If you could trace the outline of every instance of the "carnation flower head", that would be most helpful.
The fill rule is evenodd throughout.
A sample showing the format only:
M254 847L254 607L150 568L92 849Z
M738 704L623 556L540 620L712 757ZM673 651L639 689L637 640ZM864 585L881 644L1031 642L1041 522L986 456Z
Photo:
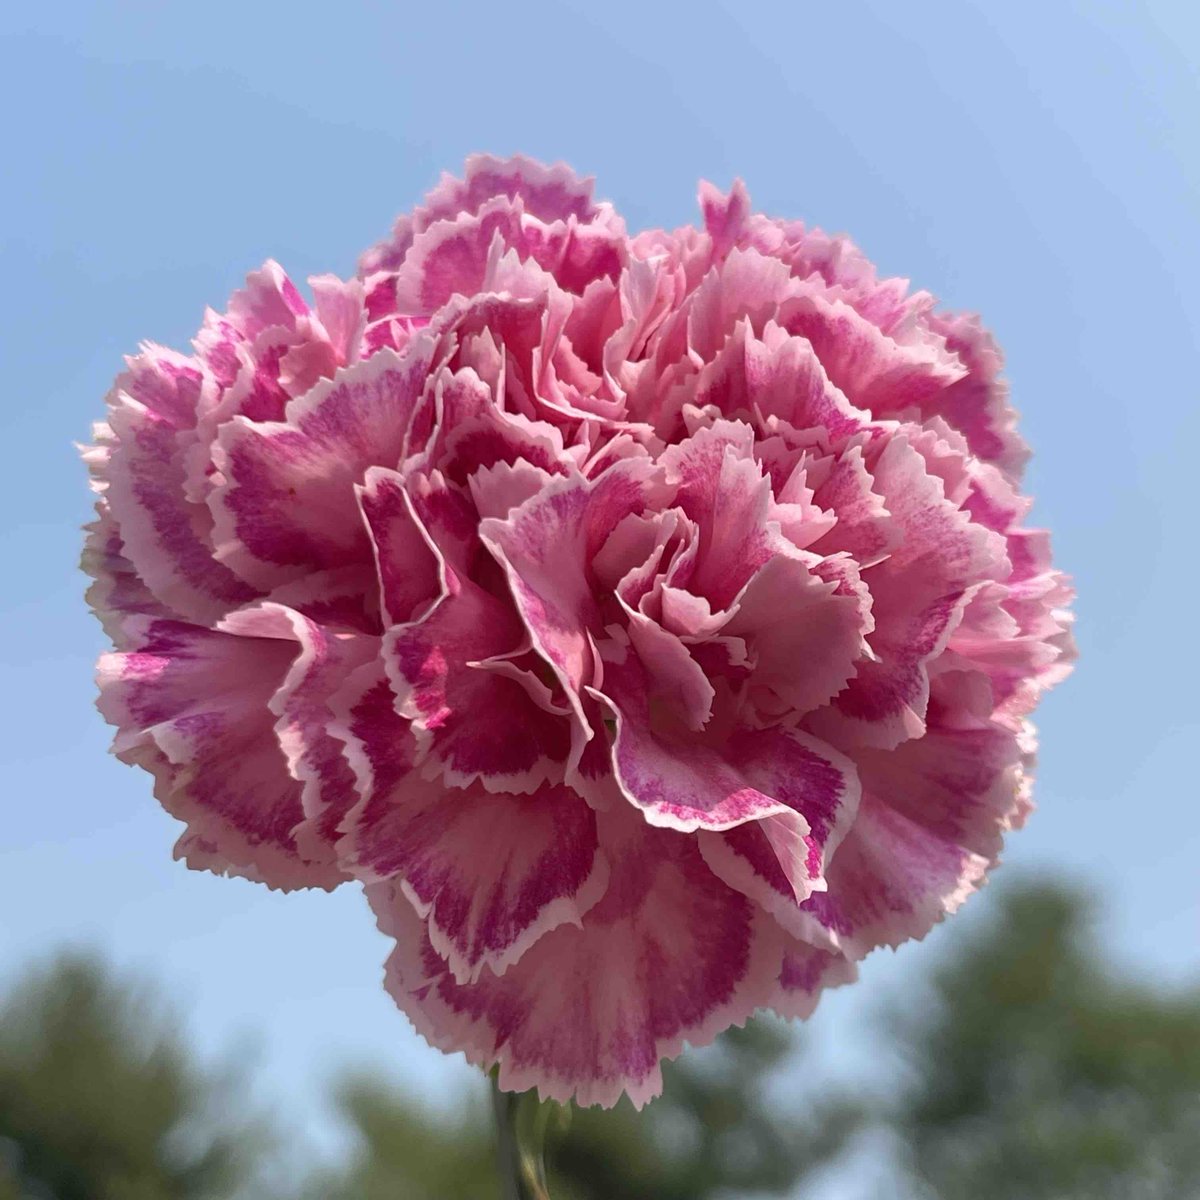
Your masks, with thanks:
M700 186L701 227L634 235L567 167L476 156L364 257L356 278L314 277L308 301L274 262L253 273L222 314L209 312L188 354L146 344L117 380L87 456L99 499L85 554L93 604L115 646L100 662L101 711L116 728L115 754L151 773L160 803L186 825L175 851L188 865L288 889L362 881L381 928L394 939L385 986L432 1044L499 1070L501 1086L584 1103L643 1102L661 1088L660 1062L765 1008L805 1017L825 987L847 982L870 950L920 936L982 883L1007 831L1027 816L1035 740L1028 713L1072 660L1066 580L1051 565L1046 533L1025 527L1024 459L995 344L974 318L939 312L930 296L877 273L848 240L752 213L746 189Z

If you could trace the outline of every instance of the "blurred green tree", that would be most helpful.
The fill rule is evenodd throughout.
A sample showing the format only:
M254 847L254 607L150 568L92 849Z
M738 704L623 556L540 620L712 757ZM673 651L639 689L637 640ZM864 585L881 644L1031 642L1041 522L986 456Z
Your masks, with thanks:
M0 1005L0 1200L226 1200L251 1182L266 1142L266 1125L235 1101L235 1077L199 1066L170 1010L150 986L122 981L90 955L67 954L22 978Z
M347 1075L334 1094L339 1114L356 1137L357 1148L347 1169L320 1174L311 1181L305 1195L311 1200L469 1200L500 1200L489 1113L481 1093L452 1114L427 1108L370 1074Z
M787 1090L771 1087L772 1077L786 1067L795 1071L804 1046L787 1024L765 1017L728 1030L709 1050L688 1053L664 1067L664 1095L638 1113L626 1099L612 1110L584 1109L573 1112L568 1132L548 1156L553 1196L569 1200L707 1200L711 1197L778 1196L793 1194L810 1174L828 1164L841 1150L858 1123L855 1107L835 1099L801 1105L787 1103Z
M1089 901L1077 892L1049 885L1027 885L1006 891L983 931L959 943L932 976L933 1004L914 1004L891 1022L912 1073L887 1118L907 1154L915 1185L942 1200L1190 1200L1200 1197L1200 988L1168 991L1114 974L1096 944Z
M610 1111L577 1110L547 1148L553 1200L711 1200L799 1194L814 1170L828 1166L876 1116L894 1134L904 1162L887 1195L931 1196L946 1200L1185 1200L1200 1197L1200 988L1168 991L1114 974L1096 943L1085 898L1061 887L1027 885L1006 891L983 926L968 920L930 977L928 996L908 983L884 1030L909 1065L881 1113L833 1097L805 1104L777 1082L803 1058L793 1032L778 1022L757 1021L668 1066L665 1095L639 1114L626 1101ZM217 1200L285 1194L288 1181L265 1184L267 1126L239 1103L236 1077L198 1065L167 1008L151 988L121 981L92 958L69 955L24 978L0 1006L0 1200ZM500 1200L490 1110L484 1090L454 1113L423 1107L370 1075L345 1080L336 1101L359 1145L347 1167L289 1186L314 1200Z
M851 1106L832 1103L798 1112L770 1097L768 1077L796 1052L796 1041L785 1025L758 1020L728 1033L714 1046L667 1065L664 1095L638 1114L626 1099L612 1110L574 1109L562 1122L552 1121L546 1156L553 1200L699 1200L720 1197L784 1195L794 1190L807 1174L831 1161L858 1122ZM320 1181L312 1196L367 1200L500 1200L490 1108L483 1093L457 1116L447 1119L426 1111L373 1078L348 1079L339 1092L340 1111L359 1137L360 1152L349 1173L338 1182Z

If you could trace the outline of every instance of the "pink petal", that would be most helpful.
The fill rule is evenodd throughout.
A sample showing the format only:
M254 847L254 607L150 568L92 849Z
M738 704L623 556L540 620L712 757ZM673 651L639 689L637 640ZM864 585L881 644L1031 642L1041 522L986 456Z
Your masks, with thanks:
M864 645L864 624L861 613L865 588L841 587L837 577L823 578L821 559L795 557L779 554L767 561L748 583L738 601L737 612L723 629L726 634L743 638L756 657L756 667L750 678L749 694L764 713L802 715L822 706L839 693L853 676Z
M266 600L289 608L337 633L358 632L378 636L382 631L379 605L377 576L370 564L364 563L322 571L316 571L272 589L266 596Z
M1017 735L986 718L972 718L960 707L946 704L955 695L942 675L934 689L929 730L925 736L890 751L861 750L855 756L865 790L942 839L993 862L999 854L1003 832L1011 826L1022 777L1022 754Z
M967 371L939 337L931 334L922 341L910 345L892 340L845 302L810 293L785 302L778 322L790 333L807 338L832 381L856 407L872 411L877 416L905 416L912 409L920 410L942 391L965 376Z
M678 445L669 447L660 458L670 483L676 485L675 503L696 523L700 536L694 567L686 583L687 590L707 600L715 612L727 609L754 573L771 557L778 535L767 527L771 496L770 481L752 455L753 429L740 422L721 421L700 430Z
M809 547L822 554L845 552L854 558L860 570L873 566L889 555L903 538L881 495L875 490L873 477L866 467L861 446L848 447L835 459L826 460L809 472L808 479L814 489L813 500L820 508L835 515L835 524L831 530Z
M210 498L218 557L242 577L264 588L288 582L310 571L347 565L369 558L370 546L353 491L370 465L396 466L403 455L409 422L425 382L431 345L427 340L417 340L400 356L382 350L368 361L344 369L289 406L286 422L256 423L237 417L221 429L217 445L219 462L228 479Z
M156 778L155 794L166 809L189 826L175 852L192 866L249 877L283 889L312 886L331 888L342 879L327 847L314 859L299 847L293 832L304 819L300 784L289 772L287 760L275 737L271 698L291 669L296 644L271 638L241 637L171 621L141 621L132 617L127 628L133 649L100 657L100 710L118 729L113 750L122 760L142 766Z
M395 627L385 637L385 657L405 715L410 718L423 756L449 786L464 787L478 779L490 791L531 792L547 781L561 778L570 745L570 724L564 717L543 710L519 682L480 665L482 661L521 647L525 633L513 611L477 586L450 573L447 593L428 615L416 622Z
M330 733L332 715L329 703L349 673L378 657L379 639L351 634L335 634L299 613L277 604L264 604L232 614L221 623L220 629L246 637L275 638L297 646L291 667L267 706L277 719L273 729L293 777L302 785L301 806L306 820L292 832L300 851L312 858L329 857L342 820L359 798L353 775L342 753L341 743Z
M543 936L564 923L580 927L584 917L604 892L608 876L607 862L598 855L594 812L569 789L549 784L528 795L491 794L478 785L450 794L440 784L402 778L386 795L374 795L352 826L343 847L343 860L358 877L367 880L393 879L395 903L410 903L427 922L432 947L446 960L457 984L477 981L486 967L493 975L502 975Z
M692 733L670 714L660 715L644 671L631 652L620 662L610 654L604 664L604 691L593 693L611 709L617 722L612 762L622 791L651 824L687 832L703 829L719 830L777 815L800 813L819 844L853 814L859 786L852 765L833 749L795 730L779 728L757 730L737 729L721 737L709 732Z
M742 319L746 318L752 330L761 330L778 311L781 298L787 294L790 274L786 264L753 250L732 250L725 261L711 271L692 295L687 316L688 340L693 351L704 361L709 361L717 355Z
M781 814L737 826L725 831L701 831L697 844L708 866L718 878L750 899L791 935L820 943L829 941L824 929L812 914L801 909L800 903L818 889L825 887L820 868L821 856L819 844L810 837L808 824L798 814ZM796 854L797 843L809 836L815 853Z
M739 179L734 182L728 195L722 195L716 187L707 181L701 181L699 188L699 200L706 231L712 240L714 257L723 258L737 242L743 232L750 210L750 198L744 183Z
M314 297L316 315L327 335L339 366L347 365L357 359L366 324L365 291L361 281L355 280L344 281L330 274L309 277L308 282Z
M506 413L499 407L490 387L469 367L456 372L445 370L437 377L436 392L437 415L431 437L422 450L421 461L440 470L453 482L463 484L476 472L499 464L528 465L550 474L566 473L570 464L564 452L562 433L554 425L525 417L519 413Z
M366 274L383 269L394 270L402 264L412 244L413 236L438 221L451 219L461 214L475 214L490 200L501 196L520 201L525 211L542 221L564 220L574 217L583 220L591 219L597 210L592 200L592 180L579 178L563 163L547 166L519 155L503 160L487 155L473 155L467 161L464 181L444 173L440 183L410 218L406 213L398 219L390 237L363 256L360 273Z
M281 266L273 260L268 260L262 268L247 275L245 287L237 291L231 296L225 318L246 341L252 341L265 330L272 327L293 328L298 319L307 316L309 309Z
M403 475L385 468L372 466L367 472L364 484L358 490L360 503L373 545L379 580L382 610L390 624L407 622L422 615L436 602L444 586L439 553L428 537L405 489Z
M519 206L503 197L488 201L474 214L458 214L436 222L417 234L396 277L396 307L402 314L433 314L455 295L472 296L484 290L484 283L495 238L499 248L513 244L521 239L521 211Z
M94 580L86 594L87 602L100 620L107 635L113 639L119 649L124 649L123 624L129 616L162 617L170 616L160 603L146 587L123 552L123 545L116 525L108 511L107 503L102 500L96 505L97 519L85 526L86 538L80 566Z
M486 1068L499 1062L500 1086L511 1091L537 1087L542 1097L610 1106L625 1092L639 1107L661 1090L660 1060L678 1055L684 1044L704 1045L730 1024L743 1022L773 987L779 964L778 941L747 900L718 881L705 867L690 839L621 824L616 834L601 829L601 844L612 865L606 896L589 911L581 929L566 924L545 935L499 978L485 972L474 984L457 984L449 968L423 934L418 916L384 884L367 889L383 930L398 940L387 967L385 985L422 1035L437 1047L465 1052L469 1060Z
M822 924L845 954L857 960L879 945L895 946L911 938L921 938L946 914L952 912L983 882L990 860L931 830L865 790L854 825L844 840L828 871L828 891L812 894L803 905Z
M857 980L857 969L854 963L835 951L813 946L801 940L790 941L783 956L776 989L768 1004L780 1016L790 1019L806 1019L811 1016L825 988L842 986Z
M986 461L994 463L1012 478L1020 478L1030 451L1016 430L1017 415L1008 402L1008 385L998 377L1003 365L1002 355L993 339L973 316L931 314L930 326L946 339L947 349L959 357L969 373L942 392L928 411L939 414L964 435L973 452Z
M833 385L812 345L803 337L793 336L773 322L767 323L761 340L755 337L749 322L740 320L717 355L703 369L698 378L694 402L699 408L711 404L728 417L777 418L804 432L818 431L827 439L842 438L854 432L867 415L851 405L844 394Z
M182 443L172 422L128 396L115 402L110 410L111 425L119 441L119 452L111 457L105 495L112 515L120 529L124 554L147 587L168 610L202 623L211 622L230 609L252 600L256 593L250 585L212 556L213 520L205 507L187 502L184 494L186 475Z
M887 749L922 733L928 696L928 663L944 649L971 598L986 579L1001 577L1009 570L1002 539L944 499L941 481L927 472L923 458L901 437L891 438L872 470L875 488L882 496L900 537L887 558L862 574L870 590L876 629L870 640L879 661L862 661L856 676L827 710L814 714L807 724L813 732L843 745L858 744Z
M588 219L595 213L592 177L579 177L563 162L547 166L520 154L502 160L489 155L476 154L467 159L464 182L460 183L446 175L437 190L428 197L426 207L429 212L442 214L463 211L477 211L488 198L501 195L521 199L527 212L545 222L571 218Z
M553 670L569 696L577 705L584 685L592 681L594 666L587 631L599 629L599 615L587 574L589 564L620 521L644 507L653 470L646 460L630 459L618 463L593 482L570 477L555 481L503 519L489 518L480 524L480 537L506 571L516 604L534 645Z

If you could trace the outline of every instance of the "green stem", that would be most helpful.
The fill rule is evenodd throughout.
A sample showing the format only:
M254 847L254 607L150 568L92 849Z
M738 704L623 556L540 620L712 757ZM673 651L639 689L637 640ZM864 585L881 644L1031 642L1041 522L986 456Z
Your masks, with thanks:
M539 1104L535 1093L512 1093L501 1091L497 1081L497 1073L491 1075L492 1096L497 1136L497 1163L501 1184L503 1200L550 1200L545 1177L544 1158L544 1145L549 1106Z

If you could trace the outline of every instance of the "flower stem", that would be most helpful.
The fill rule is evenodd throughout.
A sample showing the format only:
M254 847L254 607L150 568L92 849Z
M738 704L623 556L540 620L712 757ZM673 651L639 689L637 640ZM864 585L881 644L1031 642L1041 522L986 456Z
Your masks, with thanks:
M503 1200L550 1200L545 1177L544 1158L544 1141L550 1106L539 1104L535 1093L511 1093L500 1090L496 1071L491 1074L492 1097L497 1136L497 1161Z

